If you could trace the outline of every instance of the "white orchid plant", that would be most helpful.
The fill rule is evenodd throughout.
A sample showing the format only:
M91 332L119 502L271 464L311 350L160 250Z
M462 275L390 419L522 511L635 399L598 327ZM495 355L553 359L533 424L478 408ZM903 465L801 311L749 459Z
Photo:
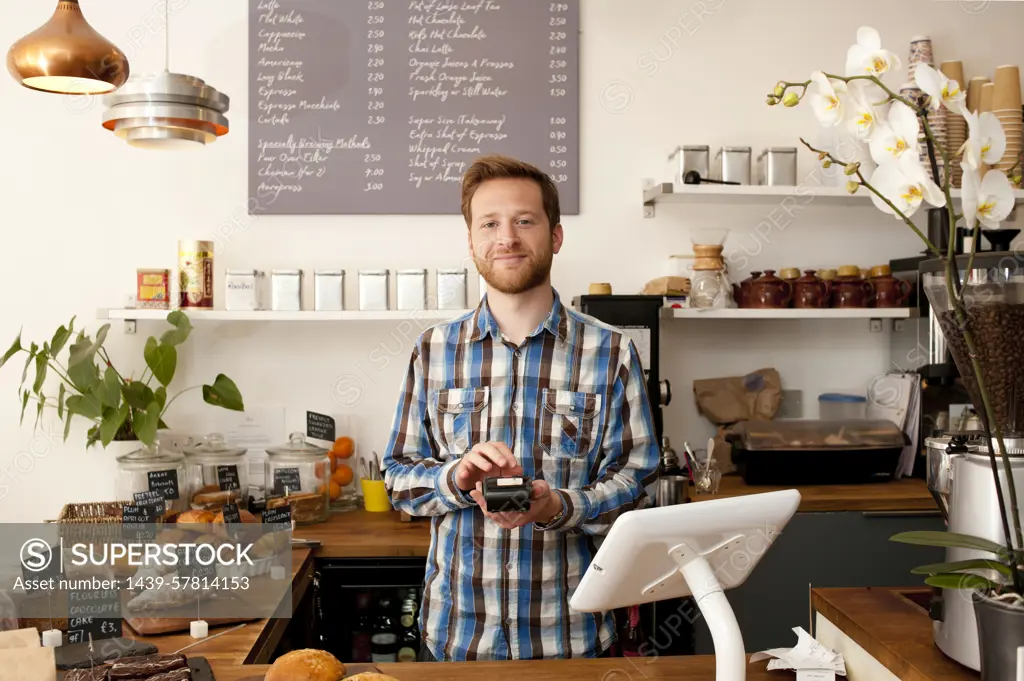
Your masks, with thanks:
M997 230L1014 208L1015 196L1008 174L994 168L983 173L983 166L998 163L1006 150L1006 138L1002 126L993 114L968 111L963 87L923 62L916 65L915 82L926 96L922 105L892 90L883 81L883 77L901 67L897 55L883 48L879 33L871 27L859 28L856 43L848 49L845 76L818 71L802 82L779 81L767 98L767 104L794 107L806 101L820 124L843 137L846 159L838 158L835 151L817 148L800 138L826 168L841 164L848 179L846 189L852 194L866 190L878 209L904 222L945 265L947 292L955 319L966 344L982 401L983 421L1006 541L1004 545L983 538L946 532L911 532L894 535L893 541L943 547L961 547L995 554L995 558L924 566L914 571L928 576L925 582L937 587L978 589L989 595L1024 603L1024 542L1009 456L986 388L985 377L966 321L968 312L957 267L955 230L961 221L974 235L966 270L971 270L981 227ZM942 108L965 117L970 135L961 149L947 149L936 140L927 115ZM913 217L925 203L948 214L949 236L945 254L916 226ZM961 213L956 212L952 192L952 169L958 161L962 170ZM922 163L918 139L922 128L931 168ZM1001 459L1007 479L1005 496L1000 483L997 456ZM1011 170L1019 184L1019 164ZM851 159L871 159L870 164ZM937 170L940 156L943 170Z

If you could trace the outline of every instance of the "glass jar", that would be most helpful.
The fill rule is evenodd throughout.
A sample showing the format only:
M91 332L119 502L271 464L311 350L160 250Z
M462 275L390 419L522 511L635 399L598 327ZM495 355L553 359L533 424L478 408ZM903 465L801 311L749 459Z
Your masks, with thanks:
M266 477L266 510L287 506L291 507L291 516L297 525L323 522L329 515L331 463L327 450L306 441L305 436L300 432L292 432L286 445L267 448Z
M236 503L240 509L247 509L249 484L247 462L244 457L247 449L229 446L222 434L212 433L197 444L185 448L186 460L186 470L190 492L190 507L195 510L207 510L218 514L226 504Z
M690 303L692 308L713 309L727 307L729 299L727 286L723 272L715 270L699 270L694 272L691 282Z
M146 503L161 497L164 502L163 520L171 521L186 510L190 492L186 471L184 454L161 448L158 441L153 447L142 445L140 449L117 458L118 470L115 488L118 500Z

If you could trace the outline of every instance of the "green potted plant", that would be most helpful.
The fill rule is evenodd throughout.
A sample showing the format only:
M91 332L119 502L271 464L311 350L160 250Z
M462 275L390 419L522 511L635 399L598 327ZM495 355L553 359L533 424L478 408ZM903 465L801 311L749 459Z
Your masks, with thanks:
M53 408L64 425L64 441L68 438L74 416L91 423L86 436L86 448L98 443L105 448L113 441L138 441L151 448L156 444L158 430L168 428L163 419L174 400L183 393L201 388L205 403L231 410L244 411L243 399L234 382L223 374L218 374L212 384L186 388L168 399L168 388L174 377L177 365L177 347L187 340L192 329L188 316L180 311L172 311L166 317L171 327L158 338L150 336L143 349L145 368L139 376L123 373L116 368L104 346L110 324L101 325L93 338L80 331L75 335L73 317L67 326L60 326L49 341L24 347L20 333L0 360L0 368L20 353L26 353L18 394L23 422L29 403L35 403L37 427L46 407ZM56 376L59 380L56 393L46 394L46 378ZM34 377L30 385L25 385L33 368Z
M877 30L863 26L847 53L845 76L817 71L806 81L779 81L767 97L767 105L795 107L806 101L822 126L838 143L815 146L801 139L826 168L835 167L845 173L848 193L868 192L875 206L911 228L939 263L939 272L924 289L982 423L1003 536L995 539L948 532L907 532L891 537L898 542L970 550L978 558L917 568L931 586L968 590L979 625L982 679L989 680L1015 678L1017 646L1024 646L1024 547L1012 461L1003 436L1019 435L1024 427L1024 407L1015 388L1021 369L1010 365L991 351L998 346L1019 343L1024 327L1024 284L1018 283L1020 262L1012 265L1015 276L1002 281L978 280L960 274L972 271L981 229L997 230L1015 206L1010 176L1020 185L1019 162L1007 172L987 167L999 163L1006 148L1006 136L996 116L967 110L963 88L926 64L916 64L916 86L925 96L918 98L913 90L892 91L882 77L899 67L899 59L883 47ZM965 117L970 135L961 149L946 149L931 128L928 114L943 109ZM941 251L913 219L925 204L948 232L948 247ZM956 256L956 230L959 223L974 231L971 250L968 256ZM952 174L954 163L963 169L960 212L954 204ZM929 168L922 162L918 143L925 144ZM983 635L996 629L999 636Z

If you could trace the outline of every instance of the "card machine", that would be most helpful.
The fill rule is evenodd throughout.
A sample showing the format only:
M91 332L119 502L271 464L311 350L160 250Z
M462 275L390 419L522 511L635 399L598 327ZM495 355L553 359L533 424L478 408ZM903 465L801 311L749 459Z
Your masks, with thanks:
M484 498L486 502L487 511L492 513L507 512L524 512L529 511L532 492L532 479L524 476L513 476L511 477L492 477L484 479L482 485Z

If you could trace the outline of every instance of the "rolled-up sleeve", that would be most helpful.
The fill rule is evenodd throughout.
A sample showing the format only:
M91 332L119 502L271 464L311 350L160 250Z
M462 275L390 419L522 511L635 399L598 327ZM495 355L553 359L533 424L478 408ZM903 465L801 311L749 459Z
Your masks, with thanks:
M422 347L419 343L412 353L394 417L388 444L384 454L385 484L394 508L414 516L436 516L475 505L473 499L456 487L454 475L459 459L441 461L438 457L438 447L431 434L423 367Z
M563 500L563 516L549 525L537 527L545 531L579 531L595 535L606 534L615 520L623 513L646 506L649 501L645 488L656 479L660 451L643 370L638 353L632 341L623 336L623 360L619 366L612 390L601 448L601 460L595 480L583 488L554 490Z

